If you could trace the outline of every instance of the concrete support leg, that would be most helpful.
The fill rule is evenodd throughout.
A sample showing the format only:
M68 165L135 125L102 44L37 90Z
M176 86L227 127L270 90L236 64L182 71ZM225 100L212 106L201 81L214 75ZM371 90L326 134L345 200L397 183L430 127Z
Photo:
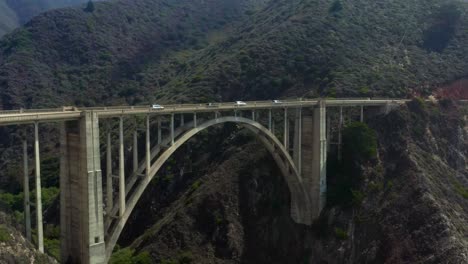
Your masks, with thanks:
M181 114L181 126L184 126L185 125L184 114Z
M24 163L23 167L24 177L23 187L24 199L24 210L25 226L26 236L27 240L31 242L32 241L31 236L31 224L30 203L30 198L29 177L28 159L27 146L27 142L25 139L23 142L23 159Z
M326 124L326 108L325 103L321 101L319 106L314 109L314 143L313 141L314 155L312 164L313 168L314 188L314 193L318 195L314 200L318 202L316 211L317 217L326 204L326 173L327 151Z
M283 142L284 146L287 151L289 151L289 126L288 115L288 111L286 107L284 110L284 125Z
M60 143L60 188L61 258L61 263L81 263L86 264L105 263L104 225L102 199L102 174L100 164L99 124L97 114L92 112L85 112L80 121L68 121L63 123L61 127Z
M360 122L364 122L364 106L361 106L360 109Z
M107 198L106 213L108 217L108 221L110 221L111 214L113 206L113 189L112 168L112 152L111 137L111 133L109 132L107 133L106 154L106 196Z
M302 160L301 170L305 187L308 191L310 197L312 218L316 219L325 205L326 199L326 159L327 155L326 144L326 111L324 103L323 101L315 109L309 110L303 110L302 119L302 138L301 142Z
M138 133L136 129L133 134L133 172L136 172L138 169Z
M195 129L197 126L197 113L194 113L193 120L193 124Z
M159 118L158 116L157 123L158 130L157 137L158 135L157 139L157 143L159 146L162 142L162 124L160 116Z
M252 110L252 114L251 112L252 118L251 118L254 122L256 120L255 115L255 110Z
M338 152L337 156L339 161L341 161L342 155L342 137L343 119L343 107L340 107L339 121L338 132Z
M40 167L40 163L39 142L38 123L36 122L34 126L35 132L35 143L34 147L35 153L35 177L36 185L35 183L36 193L36 206L37 226L37 245L40 252L44 253L43 234L43 219L41 190Z
M124 143L123 122L123 117L120 117L119 128L119 207L119 216L121 217L124 215L126 203L125 200L125 166L124 147Z
M146 122L146 162L146 177L149 177L151 158L151 150L150 131L150 117L151 116L147 115Z
M326 131L327 147L327 151L330 151L331 139L331 120L329 115L327 115L326 118Z
M272 111L273 110L269 109L268 126L269 130L272 131Z
M174 114L171 114L171 120L170 124L171 128L169 129L171 129L170 134L171 132L171 146L174 145L175 141L174 136Z
M302 109L298 108L296 112L294 126L294 143L293 150L294 148L293 155L294 163L295 163L298 170L301 175L302 157Z

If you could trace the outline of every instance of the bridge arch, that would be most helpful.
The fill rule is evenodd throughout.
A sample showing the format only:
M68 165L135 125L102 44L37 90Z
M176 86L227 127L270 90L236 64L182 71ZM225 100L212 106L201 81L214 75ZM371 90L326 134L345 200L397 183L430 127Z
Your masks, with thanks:
M226 117L221 117L207 121L182 133L172 145L160 155L150 167L149 176L141 178L134 190L129 196L127 200L125 212L108 231L108 238L106 242L106 259L109 260L113 250L122 231L135 206L151 181L156 175L164 164L173 154L177 150L185 143L200 132L213 126L225 123L235 123L251 131L263 144L273 157L276 163L284 176L291 194L291 216L295 222L305 224L310 224L312 220L312 215L310 211L311 206L309 191L304 188L303 180L294 163L289 153L276 137L273 133L259 123L250 119L240 117L228 116Z

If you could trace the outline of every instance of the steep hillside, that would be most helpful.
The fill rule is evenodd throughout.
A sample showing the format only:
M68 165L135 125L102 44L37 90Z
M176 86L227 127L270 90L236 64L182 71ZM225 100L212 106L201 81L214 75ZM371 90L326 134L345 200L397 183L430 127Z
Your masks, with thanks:
M261 99L292 96L380 96L403 97L413 93L426 94L444 84L467 76L468 32L467 4L456 0L448 0L372 2L361 0L344 1L338 0L245 0L241 1L213 0L198 1L142 0L133 1L123 0L97 4L94 13L79 9L58 10L38 17L0 43L0 106L5 109L15 107L44 107L68 104L87 105L110 104L137 104L158 101L195 101L245 99Z
M1 104L3 108L22 106L43 107L66 104L91 105L106 103L124 103L126 98L130 104L148 100L148 95L153 95L156 89L152 87L144 87L140 85L142 68L156 62L167 53L202 47L208 39L216 38L216 30L226 31L229 25L257 6L263 5L264 0L213 0L195 1L141 0L131 1L96 2L94 12L88 12L80 8L58 10L46 13L34 19L16 33L6 37L0 43L0 82ZM163 80L158 83L164 85Z
M51 9L75 5L89 1L87 0L37 0L33 1L25 0L0 0L0 37L16 28L30 20L33 17L44 11Z

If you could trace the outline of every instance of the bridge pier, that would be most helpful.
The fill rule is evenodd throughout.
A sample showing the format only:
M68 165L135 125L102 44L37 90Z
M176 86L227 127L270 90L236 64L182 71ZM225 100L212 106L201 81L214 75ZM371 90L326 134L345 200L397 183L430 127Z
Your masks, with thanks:
M326 203L326 172L327 150L326 125L326 108L324 102L320 102L320 105L313 109L304 109L302 115L302 133L301 146L302 158L301 173L305 189L308 191L311 203L310 211L312 215L312 219L316 219L320 214Z
M25 225L26 237L28 241L32 242L31 235L31 224L30 203L30 198L29 177L28 158L27 145L27 141L23 139L23 162L24 180L23 184L24 202L24 209Z
M60 201L61 263L81 263L86 264L105 263L105 252L102 189L102 180L100 160L98 115L92 112L84 112L79 121L66 121L61 125L60 146Z
M36 209L37 231L37 238L38 248L39 252L44 253L43 230L42 194L40 174L40 160L39 141L38 122L35 122L34 126L35 136L34 135L35 141L34 145L35 157L35 179L36 187L35 185L36 191Z

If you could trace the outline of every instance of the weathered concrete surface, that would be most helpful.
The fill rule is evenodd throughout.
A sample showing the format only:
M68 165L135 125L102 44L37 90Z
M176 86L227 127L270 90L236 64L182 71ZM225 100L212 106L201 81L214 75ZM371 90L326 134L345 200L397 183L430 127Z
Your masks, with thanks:
M88 264L105 263L104 225L103 220L102 193L102 178L100 164L98 117L94 113L86 112L79 121L71 121L62 123L60 141L61 145L60 176L60 186L61 200L60 204L61 228L61 254L62 262L81 263Z

